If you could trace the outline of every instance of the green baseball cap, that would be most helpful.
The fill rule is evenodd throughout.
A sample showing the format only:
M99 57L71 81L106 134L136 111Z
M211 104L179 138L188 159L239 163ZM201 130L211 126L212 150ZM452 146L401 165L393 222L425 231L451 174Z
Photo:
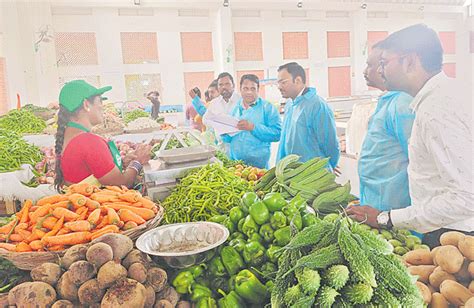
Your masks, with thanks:
M84 100L92 96L102 95L104 93L112 89L112 87L108 86L100 88L96 88L83 80L74 80L65 84L61 90L59 97L59 101L60 105L64 106L69 112L73 112L82 106Z

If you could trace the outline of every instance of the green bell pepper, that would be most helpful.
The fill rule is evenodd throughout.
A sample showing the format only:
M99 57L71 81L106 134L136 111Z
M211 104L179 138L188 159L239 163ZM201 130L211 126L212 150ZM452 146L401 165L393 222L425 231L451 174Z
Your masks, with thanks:
M281 249L282 247L275 245L270 245L270 246L266 251L266 256L269 261L276 264L277 262L278 264L278 259L282 253Z
M293 223L298 230L301 230L303 226L303 223L301 214L298 212L297 212L291 217L293 218L289 219L290 223Z
M235 274L244 267L244 263L241 256L240 255L233 246L225 246L221 251L221 256L222 262L224 266L229 274L229 275L233 275Z
M225 292L219 292L221 293L225 296L218 301L219 308L242 308L246 307L246 305L242 298L234 291L231 291L227 294L223 293Z
M253 192L248 192L244 194L241 199L241 208L244 212L246 215L249 211L249 208L256 202L260 200L257 194Z
M285 227L287 224L287 219L284 213L280 211L275 211L277 212L274 212L270 219L270 223L273 229L276 230Z
M307 200L300 196L302 195L298 194L287 204L290 206L295 206L299 211L303 211L306 210L307 204Z
M246 242L244 239L240 238L235 238L237 239L234 239L229 242L229 246L233 247L239 254L242 253L246 244Z
M290 242L291 238L291 231L290 226L287 226L274 232L275 239L274 243L278 245L278 246L282 246L282 247L286 245Z
M263 277L268 278L271 276L274 276L277 270L277 266L274 264L270 262L267 262L263 264L263 265L260 269L261 275L263 275Z
M269 211L266 206L262 201L257 201L250 207L249 212L251 216L258 225L261 225L265 223L270 220L270 215Z
M273 192L266 195L265 196L263 200L269 211L272 212L281 211L283 207L287 205L287 202L280 193L274 192Z
M218 308L217 303L215 299L211 297L205 297L198 300L194 307L197 308Z
M242 227L242 232L249 237L254 233L258 232L258 226L250 214L245 219L245 220Z
M302 216L303 226L304 228L309 227L307 226L314 225L316 222L317 224L318 219L315 214L311 213L306 213Z
M226 215L216 215L209 218L209 220L210 222L221 223L227 218L229 217Z
M235 290L237 294L250 303L259 304L265 303L269 295L267 289L251 271L245 269L239 272L235 279Z
M191 292L191 287L194 282L194 278L191 272L187 270L186 270L179 273L178 274L174 279L172 283L173 286L179 294L186 294Z
M236 231L229 236L229 240L237 239L238 238L245 239L245 238L244 234L240 233L242 232Z
M274 237L274 231L270 223L266 223L260 227L259 233L263 238L265 242L270 243L273 241Z
M228 278L226 277L212 277L210 284L210 288L213 290L222 290L226 292L230 291L229 290L228 285Z
M205 269L207 269L207 265L203 263L202 264L196 265L193 266L187 269L188 272L189 270L192 274L194 279L196 279L202 275Z
M245 262L248 264L252 265L257 266L262 263L263 263L265 256L265 248L260 242L256 241L249 241L245 246L243 253L243 257Z
M265 285L265 286L270 294L273 290L274 286L274 282L271 280L269 280Z
M191 301L196 302L202 298L212 297L212 292L208 287L201 285L197 283L194 283L192 286L191 296L190 297Z
M283 207L282 211L284 214L288 219L289 222L293 216L297 213L299 213L299 210L293 205L288 205L284 207Z
M223 264L220 256L216 256L210 261L209 266L209 270L212 275L217 276L219 277L224 276L228 273L227 272Z
M242 233L243 231L243 224L245 223L245 219L247 218L242 218L244 219L239 220L237 227L237 230Z
M262 244L263 244L263 238L260 234L256 233L254 233L249 237L248 241L256 241Z
M226 218L221 224L226 227L229 231L229 233L233 233L236 229L236 227L232 221L231 222L230 218Z
M234 289L235 291L235 279L237 275L234 275L230 277L228 281L228 286L229 290L233 291Z
M244 211L239 207L234 207L230 209L229 213L229 217L232 222L237 225L240 220L241 219L245 217Z

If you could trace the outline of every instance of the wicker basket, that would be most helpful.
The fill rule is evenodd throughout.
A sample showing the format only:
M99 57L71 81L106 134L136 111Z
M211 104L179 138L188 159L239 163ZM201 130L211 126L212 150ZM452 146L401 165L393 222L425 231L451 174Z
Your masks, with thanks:
M7 259L13 263L17 268L24 270L31 270L36 267L46 262L57 263L59 264L61 256L62 257L66 251L66 250L58 252L10 252L0 248L0 257ZM157 227L160 223L164 215L164 208L160 205L158 205L158 211L156 215L153 219L146 222L146 223L129 230L122 232L122 234L129 236L134 242L140 235L149 230Z

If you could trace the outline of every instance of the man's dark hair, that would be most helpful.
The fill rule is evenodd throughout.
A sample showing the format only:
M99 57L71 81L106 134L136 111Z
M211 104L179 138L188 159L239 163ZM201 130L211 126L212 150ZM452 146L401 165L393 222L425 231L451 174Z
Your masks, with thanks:
M248 80L257 84L257 89L258 89L260 84L258 76L257 76L253 74L246 74L242 76L240 80L240 86L242 86L243 82L246 80Z
M229 77L229 78L231 81L233 85L235 85L234 80L231 74L227 72L222 72L224 73L220 73L217 78L217 83L221 78L228 77Z
M207 90L204 92L205 98L206 101L210 101L211 100L209 95L209 91Z
M379 48L391 51L401 55L405 54L414 53L418 56L424 69L428 72L432 73L441 71L443 60L443 49L439 38L436 32L432 29L423 24L416 24L393 33L380 43Z
M209 84L208 88L213 88L217 89L218 87L218 82L216 78L215 80L214 80Z
M290 74L294 81L296 78L297 77L301 77L301 81L302 79L303 83L306 83L306 72L305 72L303 67L297 63L295 62L292 62L281 65L278 69L278 71L285 70L287 70Z
M197 87L196 86L193 90L196 95L200 98L201 98L201 92L199 88Z

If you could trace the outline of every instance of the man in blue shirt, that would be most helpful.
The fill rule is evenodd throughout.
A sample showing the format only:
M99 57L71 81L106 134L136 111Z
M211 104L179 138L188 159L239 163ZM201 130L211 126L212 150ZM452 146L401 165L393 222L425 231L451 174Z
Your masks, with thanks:
M202 102L200 97L196 95L194 88L189 91L189 94L193 100L192 99L192 104L196 111L201 117L206 113L207 109L206 105ZM208 103L219 96L220 94L219 95L217 80L213 80L209 86L206 92L207 93L206 98L206 103Z
M335 122L333 113L325 100L318 95L316 89L306 86L306 75L304 70L298 63L292 62L280 66L278 70L278 87L283 97L288 99L285 106L285 116L278 153L277 161L290 154L298 154L303 162L315 157L330 157L330 167L336 168L339 158L339 143L337 137Z
M362 146L358 168L360 180L360 192L361 204L367 204L384 211L406 207L411 203L410 199L407 168L408 164L408 144L415 115L410 108L410 104L413 98L408 93L397 91L387 91L382 77L378 71L382 50L375 44L369 56L364 74L368 86L377 88L384 92L379 98L375 112L370 119L367 133Z
M226 143L230 143L230 158L234 160L243 160L245 164L260 168L268 168L268 164L270 156L270 150L271 142L276 142L280 139L281 129L281 121L280 116L275 106L259 97L258 93L259 89L259 80L257 76L252 74L247 74L242 76L240 83L240 92L242 97L230 114L239 120L237 127L241 131L234 135L222 134L222 140Z

